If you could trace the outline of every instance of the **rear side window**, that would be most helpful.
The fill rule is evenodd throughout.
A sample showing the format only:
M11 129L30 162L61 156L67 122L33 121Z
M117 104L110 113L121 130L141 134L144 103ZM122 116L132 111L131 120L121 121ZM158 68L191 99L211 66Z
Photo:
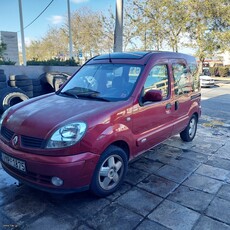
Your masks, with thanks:
M156 65L151 69L144 85L144 93L145 93L150 90L155 90L153 89L161 90L162 92L163 99L165 99L168 97L169 93L169 78L167 65L163 64L159 65Z
M185 64L181 63L176 63L172 64L173 75L174 79L174 91L176 95L181 95L186 94L192 91L193 91L192 84L192 76L189 69L187 68Z
M192 87L194 92L195 92L199 91L200 87L200 83L199 78L198 68L196 62L192 63L193 62L189 63L190 73L191 71L192 77Z

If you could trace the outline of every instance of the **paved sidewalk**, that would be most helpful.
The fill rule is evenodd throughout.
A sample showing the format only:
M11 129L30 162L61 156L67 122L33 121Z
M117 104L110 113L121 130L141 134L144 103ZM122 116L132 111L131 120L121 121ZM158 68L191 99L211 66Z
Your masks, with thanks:
M42 229L67 230L107 229L127 230L131 229L144 230L149 229L164 230L168 229L183 230L217 230L230 230L230 124L224 124L220 122L214 122L209 117L204 117L199 125L197 135L192 143L183 143L177 135L155 148L147 152L130 165L125 182L119 191L108 197L99 199L93 196L88 192L63 196L53 195L24 186L17 187L15 180L6 174L0 166L0 229L6 230L13 229L38 230Z

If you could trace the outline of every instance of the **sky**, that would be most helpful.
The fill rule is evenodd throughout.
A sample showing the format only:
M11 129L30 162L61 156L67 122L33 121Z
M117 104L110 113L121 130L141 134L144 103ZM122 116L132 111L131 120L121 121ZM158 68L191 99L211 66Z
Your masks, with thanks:
M24 30L25 44L29 45L32 40L38 40L45 36L47 32L50 27L58 27L64 24L67 17L67 11L68 13L67 4L67 0L53 0L53 1L43 14L31 25ZM19 48L21 51L21 37L20 28L19 5L19 0L0 0L0 31L18 32L18 40ZM106 13L110 8L115 14L116 4L116 0L70 0L70 8L71 12L86 7L90 8L91 10ZM23 20L24 28L34 20L49 4L52 0L21 0L22 4ZM188 53L194 53L189 49L184 48L183 50L178 51Z
M67 15L67 0L54 0L44 13L37 19L34 23L24 30L25 41L28 45L31 40L37 40L43 37L51 26L61 26L64 22ZM18 32L18 39L20 43L21 37L20 28L19 5L19 0L0 0L0 31ZM46 7L52 0L21 0L22 4L23 20L24 28L35 19ZM116 0L70 0L70 8L71 12L86 6L94 11L99 11L106 12L110 8L115 11L116 4Z

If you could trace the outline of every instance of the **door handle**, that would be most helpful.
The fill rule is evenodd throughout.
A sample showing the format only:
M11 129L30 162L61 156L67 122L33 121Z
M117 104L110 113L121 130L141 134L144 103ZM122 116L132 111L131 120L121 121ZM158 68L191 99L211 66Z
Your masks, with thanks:
M171 103L167 103L165 107L167 110L171 109L172 106Z
M175 101L175 110L178 110L179 108L179 101Z

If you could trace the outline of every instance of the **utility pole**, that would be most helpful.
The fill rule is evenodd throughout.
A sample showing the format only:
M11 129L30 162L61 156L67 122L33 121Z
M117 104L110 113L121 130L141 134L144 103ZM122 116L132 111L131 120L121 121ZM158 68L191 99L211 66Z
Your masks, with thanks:
M70 2L71 1L67 0L68 14L68 20L69 36L69 58L71 59L73 56L73 49L72 40L72 36L71 21L71 17L70 6Z
M116 0L116 22L115 26L114 41L114 52L122 52L123 50L123 0Z
M23 65L26 66L26 55L25 44L24 33L23 18L22 11L22 7L21 0L19 0L19 7L20 23L21 39L22 51L23 61Z

